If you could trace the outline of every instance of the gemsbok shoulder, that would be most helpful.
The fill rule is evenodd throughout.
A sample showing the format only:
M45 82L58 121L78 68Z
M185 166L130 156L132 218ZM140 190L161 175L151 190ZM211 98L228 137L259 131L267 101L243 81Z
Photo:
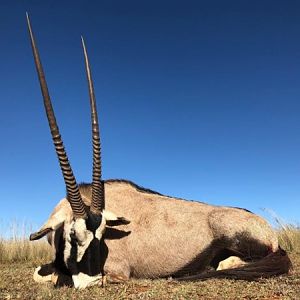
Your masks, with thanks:
M27 21L34 58L52 138L66 186L66 197L59 202L46 222L39 231L30 235L30 240L39 239L46 235L53 249L54 257L51 263L37 267L33 276L35 281L40 282L52 281L57 287L65 285L81 288L97 284L102 285L105 281L112 282L126 281L130 278L166 278L171 277L177 280L201 280L213 277L251 280L288 273L292 266L288 255L279 247L277 236L269 224L261 217L241 208L217 206L195 201L191 201L163 195L159 193L139 186L129 180L102 180L101 169L101 146L95 96L88 57L83 38L82 43L86 69L90 101L92 126L93 164L92 184L77 184L68 159L56 121L42 66L28 15Z

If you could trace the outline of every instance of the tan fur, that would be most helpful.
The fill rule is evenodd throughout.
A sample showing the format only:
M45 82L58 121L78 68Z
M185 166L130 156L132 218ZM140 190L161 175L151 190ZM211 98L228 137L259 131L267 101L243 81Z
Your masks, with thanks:
M51 282L55 285L57 282L58 278L58 274L56 273L52 273L51 276Z
M125 182L112 181L105 184L106 209L117 215L124 216L131 221L129 225L108 229L106 241L109 251L107 260L105 264L105 270L108 276L125 279L130 277L145 278L153 278L170 276L182 270L183 274L199 272L205 269L215 254L213 249L197 262L197 257L211 247L216 240L224 238L231 239L235 242L227 246L233 251L239 252L240 243L245 243L243 239L235 241L235 236L239 234L245 235L252 240L258 242L272 252L278 251L278 243L276 235L267 222L258 216L242 209L216 206L203 203L183 200L141 191L129 183ZM57 228L54 219L60 221L63 214L68 221L73 215L67 199L63 199L55 208L44 228L50 225ZM86 205L90 205L91 191L89 187L81 187L82 198ZM194 259L197 263L193 264Z

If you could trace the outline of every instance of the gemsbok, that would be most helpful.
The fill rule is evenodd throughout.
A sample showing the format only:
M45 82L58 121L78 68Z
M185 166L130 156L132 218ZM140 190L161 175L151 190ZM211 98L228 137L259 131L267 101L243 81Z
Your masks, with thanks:
M54 257L52 262L38 267L34 273L34 280L40 282L52 281L57 287L67 285L82 288L97 284L102 285L105 281L112 282L126 281L130 278L166 278L171 277L178 280L201 280L213 277L251 280L288 273L292 266L288 255L279 247L277 236L269 224L261 217L241 208L219 206L167 196L139 186L128 180L102 180L101 169L101 147L95 96L89 62L85 45L82 38L91 109L93 157L93 176L92 184L77 184L70 165L56 121L39 55L28 15L27 20L33 53L51 134L66 186L66 197L59 202L46 222L39 231L30 235L30 240L36 240L46 235L53 249Z

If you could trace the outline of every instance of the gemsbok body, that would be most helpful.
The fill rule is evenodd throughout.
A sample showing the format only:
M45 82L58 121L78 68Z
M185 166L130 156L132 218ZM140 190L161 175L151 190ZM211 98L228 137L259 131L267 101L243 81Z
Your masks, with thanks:
M166 196L151 190L146 189L126 180L101 180L101 146L95 96L87 52L82 38L88 83L91 109L93 152L93 182L89 184L77 184L65 151L55 118L45 78L29 20L28 14L27 19L35 63L41 87L46 112L52 137L67 189L67 196L59 202L46 222L39 231L31 234L30 239L35 240L47 235L49 242L53 248L54 258L51 263L38 267L34 273L34 279L39 282L51 281L57 286L67 285L83 288L91 285L102 284L107 280L111 282L125 281L132 277L139 278L164 278L171 277L180 280L196 280L214 277L223 277L248 280L288 273L291 268L291 263L285 251L279 247L276 233L264 219L244 209L218 206Z

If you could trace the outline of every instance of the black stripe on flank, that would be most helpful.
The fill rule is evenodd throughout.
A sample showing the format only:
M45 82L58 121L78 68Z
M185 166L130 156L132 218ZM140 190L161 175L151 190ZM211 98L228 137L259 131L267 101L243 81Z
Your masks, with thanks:
M182 268L172 275L174 277L180 277L189 275L200 274L204 271L210 271L212 266L214 268L218 267L219 262L233 255L239 257L243 260L249 262L261 259L267 256L269 252L269 246L264 244L257 240L251 237L248 232L244 232L236 233L233 237L229 238L225 236L221 236L221 237L212 241L211 244L198 254L192 261L188 263Z

